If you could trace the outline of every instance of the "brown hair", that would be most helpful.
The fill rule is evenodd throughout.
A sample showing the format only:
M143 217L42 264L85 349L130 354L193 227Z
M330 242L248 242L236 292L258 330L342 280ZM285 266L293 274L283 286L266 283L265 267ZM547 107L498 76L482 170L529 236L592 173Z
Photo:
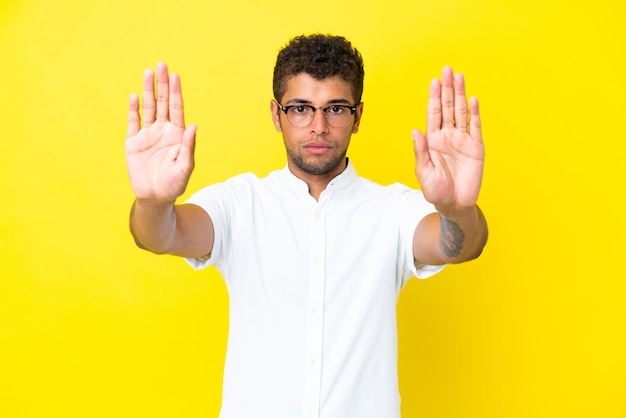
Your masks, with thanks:
M288 44L279 51L274 69L273 84L274 98L280 102L286 90L287 81L298 74L305 73L318 80L322 80L329 77L338 76L351 85L355 103L359 103L362 97L364 73L363 60L357 49L352 47L351 43L343 37L330 35L315 34L311 35L301 35L291 39Z

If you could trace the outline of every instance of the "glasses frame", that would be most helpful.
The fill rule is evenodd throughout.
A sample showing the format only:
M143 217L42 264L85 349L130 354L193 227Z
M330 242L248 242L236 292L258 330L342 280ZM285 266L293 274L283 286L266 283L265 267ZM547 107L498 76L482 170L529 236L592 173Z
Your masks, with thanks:
M284 112L289 123L293 126L297 128L304 128L310 126L315 118L315 112L318 110L322 110L325 119L328 124L333 127L338 128L343 128L349 125L349 122L345 125L341 126L335 126L330 123L327 117L327 112L329 108L336 107L347 108L350 112L351 116L355 115L357 109L357 105L349 105L340 103L336 104L332 104L324 106L315 106L307 104L296 104L292 105L284 106L276 100L276 102L279 106L280 110ZM312 116L310 120L306 125L300 126L295 125L289 118L288 114L288 110L295 107L305 107L309 108L313 110Z

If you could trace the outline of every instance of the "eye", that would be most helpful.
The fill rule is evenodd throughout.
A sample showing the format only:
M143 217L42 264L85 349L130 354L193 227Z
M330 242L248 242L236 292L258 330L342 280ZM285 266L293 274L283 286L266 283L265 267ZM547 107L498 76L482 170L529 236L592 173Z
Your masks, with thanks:
M296 105L289 108L289 110L295 115L303 115L307 114L311 111L310 110L309 106L305 105Z
M330 106L325 109L326 113L337 115L342 113L345 111L344 106L338 105L333 105L331 106Z

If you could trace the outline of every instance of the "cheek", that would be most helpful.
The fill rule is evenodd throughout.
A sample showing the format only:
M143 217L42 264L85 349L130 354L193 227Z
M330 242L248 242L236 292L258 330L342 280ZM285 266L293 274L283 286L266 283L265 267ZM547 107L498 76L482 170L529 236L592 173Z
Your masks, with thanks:
M292 133L288 127L284 127L286 128L281 131L285 147L290 149L295 150L299 148L300 141L296 138L299 138Z

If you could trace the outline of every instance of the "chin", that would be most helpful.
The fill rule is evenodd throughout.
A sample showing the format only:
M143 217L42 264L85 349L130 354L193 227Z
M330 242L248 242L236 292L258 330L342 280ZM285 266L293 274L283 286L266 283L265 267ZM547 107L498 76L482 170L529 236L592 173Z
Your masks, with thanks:
M324 175L332 172L336 170L341 164L345 162L345 154L343 156L329 160L323 161L319 161L311 162L305 161L301 158L296 158L292 159L293 163L302 171L308 174L315 175Z

